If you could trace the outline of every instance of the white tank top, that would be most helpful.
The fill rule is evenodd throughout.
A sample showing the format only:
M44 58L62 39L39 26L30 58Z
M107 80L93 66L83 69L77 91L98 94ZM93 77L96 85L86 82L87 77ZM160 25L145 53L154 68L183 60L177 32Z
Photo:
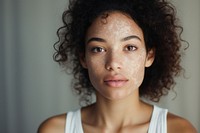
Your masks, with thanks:
M166 109L160 108L154 105L154 107L150 123L148 131L148 133L167 133L167 114L168 110ZM68 112L67 115L66 120L65 133L84 133L83 130L81 119L81 112L79 108L77 111L72 112Z

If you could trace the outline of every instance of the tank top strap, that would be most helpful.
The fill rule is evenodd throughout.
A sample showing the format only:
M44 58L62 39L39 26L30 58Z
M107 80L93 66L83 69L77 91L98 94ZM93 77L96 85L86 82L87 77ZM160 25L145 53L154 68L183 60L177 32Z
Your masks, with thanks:
M83 133L82 123L81 120L81 112L79 108L77 111L72 112L68 112L66 116L66 122L65 129L65 133Z
M154 107L150 123L148 133L167 133L167 116L168 110L166 109L161 108L156 106L155 104Z

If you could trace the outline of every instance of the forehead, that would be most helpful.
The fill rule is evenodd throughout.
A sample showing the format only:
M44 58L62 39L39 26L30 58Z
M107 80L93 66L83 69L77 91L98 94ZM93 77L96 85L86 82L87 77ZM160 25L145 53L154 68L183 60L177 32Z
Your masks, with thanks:
M143 36L143 34L142 30L131 17L127 14L117 11L113 11L111 12L106 12L102 14L96 18L88 29L87 34L87 36L92 36L101 34L108 35L116 35L113 33L120 33L120 35L124 35L129 34L127 35L134 34L138 35Z

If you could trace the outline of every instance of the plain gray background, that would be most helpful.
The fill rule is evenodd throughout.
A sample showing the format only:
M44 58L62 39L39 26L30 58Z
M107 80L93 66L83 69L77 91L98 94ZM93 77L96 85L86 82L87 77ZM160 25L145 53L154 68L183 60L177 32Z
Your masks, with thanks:
M50 116L62 113L79 108L78 97L72 94L70 83L71 76L66 74L57 63L53 62L52 56L54 51L53 48L53 44L57 41L56 32L58 28L62 25L61 20L62 13L67 6L67 0L1 0L0 3L0 91L0 133L35 133L40 123ZM163 98L159 104L160 107L168 108L172 112L186 118L192 122L199 131L200 129L200 103L200 79L200 51L200 0L173 0L173 2L177 8L180 20L184 28L183 37L185 39L190 43L190 47L185 53L182 60L182 64L186 70L185 74L186 78L181 77L177 79L177 85L175 89L178 95L174 100L174 93L170 93L168 97Z

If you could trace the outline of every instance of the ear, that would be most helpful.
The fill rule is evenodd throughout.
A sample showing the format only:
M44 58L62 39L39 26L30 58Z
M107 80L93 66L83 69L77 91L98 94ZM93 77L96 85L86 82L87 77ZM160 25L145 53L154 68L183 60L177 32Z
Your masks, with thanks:
M87 69L87 64L85 59L85 55L86 54L83 53L79 54L79 59L81 64L83 68Z
M153 64L155 57L155 48L150 49L147 53L146 62L145 63L145 67L149 67Z

